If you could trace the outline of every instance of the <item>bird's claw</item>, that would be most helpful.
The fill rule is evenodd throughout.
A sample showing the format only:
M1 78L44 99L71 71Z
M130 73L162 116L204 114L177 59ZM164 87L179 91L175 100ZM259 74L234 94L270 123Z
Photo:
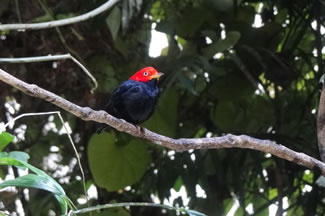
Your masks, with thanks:
M142 126L136 125L135 126L136 128L139 133L143 134L144 132L144 128L140 127Z

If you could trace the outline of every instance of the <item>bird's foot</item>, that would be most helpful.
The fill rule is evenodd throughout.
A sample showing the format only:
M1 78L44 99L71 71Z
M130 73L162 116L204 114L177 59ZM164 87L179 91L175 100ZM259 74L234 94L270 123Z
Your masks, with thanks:
M135 126L139 133L144 134L144 128L138 125L135 125Z

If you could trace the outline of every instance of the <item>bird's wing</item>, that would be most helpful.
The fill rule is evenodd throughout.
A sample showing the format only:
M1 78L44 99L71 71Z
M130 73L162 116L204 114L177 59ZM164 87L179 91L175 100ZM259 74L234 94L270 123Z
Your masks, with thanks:
M106 106L106 111L111 114L121 118L120 114L123 113L128 113L128 111L125 104L126 102L131 100L135 98L133 97L138 94L142 90L140 86L135 85L130 82L126 81L119 86L113 91L109 102Z

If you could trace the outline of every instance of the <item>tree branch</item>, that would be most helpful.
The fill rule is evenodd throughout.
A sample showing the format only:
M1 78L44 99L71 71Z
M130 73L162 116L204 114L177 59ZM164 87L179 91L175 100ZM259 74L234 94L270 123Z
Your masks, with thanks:
M35 62L52 61L61 60L70 59L76 63L85 73L92 81L94 83L94 87L90 90L92 94L94 91L98 86L98 84L96 78L88 71L86 67L81 64L78 60L69 53L66 54L58 55L38 56L34 57L30 57L10 58L0 58L0 63L4 62L5 63L31 63Z
M242 148L251 149L273 154L274 155L305 167L312 169L319 169L322 174L325 175L325 164L318 160L303 153L296 152L284 146L269 140L264 140L255 138L245 135L236 136L236 135L229 134L220 137L202 138L185 138L175 139L158 134L146 129L140 130L133 125L123 120L115 118L104 111L96 111L88 107L81 107L53 93L41 88L36 85L27 83L18 79L4 71L0 68L0 80L16 88L29 95L43 99L61 108L86 121L94 121L107 124L116 129L127 133L135 137L138 137L150 141L155 144L178 151L184 151L192 149L208 149L231 148Z
M119 1L120 0L110 0L105 3L99 7L91 11L81 15L75 17L64 19L46 22L39 23L21 24L4 24L0 25L0 31L7 30L21 30L34 29L34 30L38 29L42 29L55 27L67 25L87 20L96 16L104 12L109 9Z

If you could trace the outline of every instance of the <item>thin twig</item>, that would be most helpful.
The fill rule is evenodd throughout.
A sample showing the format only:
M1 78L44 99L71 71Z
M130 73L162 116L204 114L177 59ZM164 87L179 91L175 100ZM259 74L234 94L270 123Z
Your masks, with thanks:
M0 63L31 63L35 62L52 61L61 60L70 59L76 63L86 74L92 81L94 85L94 87L90 90L92 94L94 91L98 86L98 84L96 78L88 71L86 67L81 64L78 60L68 53L68 54L57 55L39 56L35 57L31 57L11 58L0 58Z
M78 166L79 166L82 177L82 182L83 188L85 195L88 207L90 207L89 199L88 196L86 186L85 180L85 176L84 171L82 167L81 162L78 151L77 150L74 143L72 138L68 130L68 129L64 123L63 117L62 117L60 112L57 113L65 129L69 139L74 151L78 162ZM92 215L91 211L90 214L91 215Z
M150 141L155 144L178 151L184 151L192 149L209 149L232 148L241 148L257 150L274 155L310 169L319 169L322 174L325 175L325 163L303 153L296 152L271 140L264 140L255 138L245 135L235 135L229 134L220 137L202 138L183 138L175 139L155 133L147 129L140 130L132 124L120 119L115 118L104 111L96 111L88 107L81 107L53 93L41 88L34 84L30 84L18 79L4 71L0 69L0 80L29 95L40 98L49 102L86 121L94 121L107 124L116 129L127 133L135 137L138 137Z
M67 25L84 21L92 18L106 11L116 4L119 0L110 0L105 3L99 7L93 10L82 15L77 16L75 17L58 20L39 23L21 24L4 24L0 25L0 31L7 30L25 30L34 29L32 30L49 28Z
M55 111L51 112L46 112L30 113L25 113L18 116L17 116L6 123L4 127L6 128L7 127L11 124L18 120L18 119L29 116L36 116L45 115L58 114L59 111Z
M19 23L23 22L22 21L21 14L20 15L19 1L17 0L15 0L16 10L16 11L18 18Z
M78 210L72 211L70 211L68 215L72 215L81 214L98 210L110 208L123 207L128 207L135 206L144 207L142 206L149 207L157 207L166 209L171 210L180 211L184 212L184 208L179 208L162 204L152 203L134 202L130 202L126 203L121 203L107 204L95 206ZM203 215L205 214L200 214Z

